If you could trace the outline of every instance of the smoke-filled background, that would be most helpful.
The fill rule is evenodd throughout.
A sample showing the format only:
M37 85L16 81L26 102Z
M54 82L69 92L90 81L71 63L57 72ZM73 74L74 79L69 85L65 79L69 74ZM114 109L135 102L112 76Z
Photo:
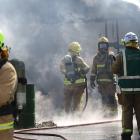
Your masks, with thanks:
M140 33L140 8L139 10L140 1L138 0L93 0L30 0L26 1L18 0L0 0L0 29L4 32L6 40L7 45L11 46L11 58L16 58L25 62L26 70L26 75L29 83L35 84L36 88L36 106L37 111L40 110L37 114L37 118L49 119L53 116L60 113L62 109L63 103L63 77L59 70L59 64L62 58L67 52L68 44L73 41L79 41L82 47L81 56L85 59L87 63L91 66L93 57L97 51L97 47L98 37L103 34L105 34L105 23L107 23L108 29L108 36L110 41L112 42L116 41L116 30L115 26L116 20L118 21L119 33L119 38L122 38L125 33L130 31L135 32L138 36Z

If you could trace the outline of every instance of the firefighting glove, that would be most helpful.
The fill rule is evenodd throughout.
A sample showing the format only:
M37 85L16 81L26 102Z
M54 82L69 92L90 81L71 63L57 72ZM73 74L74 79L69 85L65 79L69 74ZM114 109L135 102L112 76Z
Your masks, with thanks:
M94 90L95 86L95 81L94 83L95 79L95 76L90 76L90 85Z
M113 52L111 52L109 53L112 60L115 61L116 61L116 58Z

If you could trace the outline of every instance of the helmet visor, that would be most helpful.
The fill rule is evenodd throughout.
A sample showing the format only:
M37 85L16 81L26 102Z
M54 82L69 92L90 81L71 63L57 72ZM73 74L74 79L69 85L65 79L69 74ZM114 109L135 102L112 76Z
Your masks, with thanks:
M98 47L100 48L98 49L108 49L109 45L108 47L108 43L99 43Z

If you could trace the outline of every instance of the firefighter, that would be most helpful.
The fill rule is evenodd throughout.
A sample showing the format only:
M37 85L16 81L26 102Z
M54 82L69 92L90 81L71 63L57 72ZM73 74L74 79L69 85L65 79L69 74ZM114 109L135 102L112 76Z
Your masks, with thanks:
M103 105L105 110L107 109L105 116L109 117L116 116L117 114L117 104L115 96L116 89L115 82L115 78L112 72L111 67L112 64L115 59L115 57L112 52L109 51L109 42L107 37L103 36L99 38L98 45L98 51L94 58L93 57L93 62L91 72L90 80L90 84L93 89L95 88L97 82L97 87L99 92L101 96L102 104Z
M118 83L120 87L122 96L122 103L122 132L121 137L122 135L122 140L131 140L131 136L133 132L133 115L134 113L135 112L137 123L139 133L140 135L140 66L140 49L138 45L138 38L136 34L132 32L128 32L124 37L123 39L124 41L124 49L117 55L116 60L113 64L112 67L113 74L114 73L118 75Z
M70 42L69 48L68 50L69 54L65 55L61 62L60 67L61 72L64 74L64 96L65 104L64 102L65 112L68 113L78 111L79 111L80 107L80 104L81 98L84 92L85 87L86 89L86 84L85 77L88 71L89 71L89 67L83 59L84 58L80 57L81 47L79 43L80 42L72 42L71 44Z
M5 47L4 42L4 36L2 32L0 32L0 139L3 140L13 140L13 123L14 125L13 118L13 112L12 105L11 104L14 99L14 94L16 89L17 81L17 75L15 70L13 66L8 61L9 51L7 47Z

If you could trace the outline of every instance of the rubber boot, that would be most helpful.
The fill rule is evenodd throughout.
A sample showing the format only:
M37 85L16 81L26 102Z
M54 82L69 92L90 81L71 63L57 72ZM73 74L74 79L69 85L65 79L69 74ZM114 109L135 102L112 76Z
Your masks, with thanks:
M131 140L131 135L129 134L123 134L125 133L121 134L121 140Z

